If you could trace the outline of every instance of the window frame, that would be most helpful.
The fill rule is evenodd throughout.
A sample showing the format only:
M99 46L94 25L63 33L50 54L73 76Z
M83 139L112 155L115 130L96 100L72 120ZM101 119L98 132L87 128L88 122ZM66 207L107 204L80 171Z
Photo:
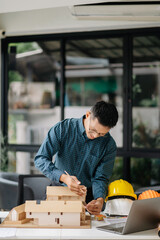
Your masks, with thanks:
M123 38L123 83L124 81L123 90L123 147L117 149L117 156L123 157L123 173L124 179L130 181L130 157L138 157L159 158L160 154L160 149L154 149L136 148L132 147L132 105L132 74L133 52L133 39L138 36L159 35L158 32L160 28L156 27L157 28L150 28L122 30L116 30L88 32L81 32L57 34L52 34L28 36L23 36L7 37L1 40L1 52L2 54L1 59L2 65L1 98L1 129L4 136L8 136L8 44L12 42L48 41L60 40L61 46L61 57L62 65L61 72L60 95L61 119L62 121L64 118L64 99L66 83L65 72L65 50L66 42L70 40L97 39L95 38ZM37 152L40 146L41 145L12 144L8 144L6 139L6 144L11 151Z

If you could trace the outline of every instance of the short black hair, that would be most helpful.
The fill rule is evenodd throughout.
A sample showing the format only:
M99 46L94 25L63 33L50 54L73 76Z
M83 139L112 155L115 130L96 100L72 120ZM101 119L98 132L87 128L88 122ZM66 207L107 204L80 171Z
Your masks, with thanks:
M115 106L111 103L110 103L103 101L98 101L91 109L91 115L93 118L97 118L99 123L110 128L113 128L116 124L118 120L118 112Z

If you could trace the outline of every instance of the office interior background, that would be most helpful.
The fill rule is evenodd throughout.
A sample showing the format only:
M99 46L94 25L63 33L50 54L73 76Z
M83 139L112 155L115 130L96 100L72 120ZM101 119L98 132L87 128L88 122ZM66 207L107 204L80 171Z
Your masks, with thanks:
M45 6L41 0L38 8L35 3L28 2L28 5L23 5L17 0L17 8L9 5L4 5L0 15L1 43L1 162L0 171L34 175L40 173L34 166L34 157L48 131L55 123L66 118L80 117L86 113L97 100L104 100L115 104L119 113L119 120L117 126L110 131L116 142L118 149L112 177L110 181L121 178L131 182L135 189L142 187L160 184L160 37L159 18L153 20L149 15L145 19L134 20L120 15L118 19L111 16L109 19L100 12L110 6L107 1L77 1L82 8L77 9L74 5L75 1L69 1L67 6L64 0L59 3L51 3L47 0ZM100 19L92 14L90 19L84 16L83 11L88 9L86 3L91 4L89 10L98 11ZM148 1L144 1L142 8L151 7ZM112 5L122 8L124 1L120 1L122 4ZM129 3L130 10L134 6ZM137 1L131 1L134 5ZM157 1L153 1L155 7Z

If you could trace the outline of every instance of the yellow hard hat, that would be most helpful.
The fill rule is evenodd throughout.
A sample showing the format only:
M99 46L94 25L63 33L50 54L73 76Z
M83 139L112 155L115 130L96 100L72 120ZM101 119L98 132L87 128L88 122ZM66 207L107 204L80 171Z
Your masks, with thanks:
M128 182L122 179L119 180L116 180L110 183L108 187L108 196L106 197L106 201L107 201L109 197L109 199L119 197L130 197L134 199L137 199L137 195L134 192L132 185Z

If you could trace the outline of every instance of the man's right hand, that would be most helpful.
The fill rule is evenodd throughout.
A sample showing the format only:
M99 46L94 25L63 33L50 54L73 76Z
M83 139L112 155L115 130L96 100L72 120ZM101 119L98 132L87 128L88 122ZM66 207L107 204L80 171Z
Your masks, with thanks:
M71 191L75 192L76 194L80 196L84 196L86 195L87 189L84 185L80 185L81 183L77 178L76 176L69 176L65 174L62 174L60 178L60 181L65 183Z

